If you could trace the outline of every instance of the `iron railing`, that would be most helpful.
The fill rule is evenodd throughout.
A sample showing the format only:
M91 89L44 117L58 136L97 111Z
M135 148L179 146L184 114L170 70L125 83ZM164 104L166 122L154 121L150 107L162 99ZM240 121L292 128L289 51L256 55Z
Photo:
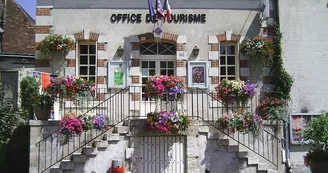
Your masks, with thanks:
M123 89L111 91L107 94L107 98L103 101L92 102L90 107L76 107L68 109L66 108L64 112L72 111L79 112L84 112L96 114L103 114L108 116L111 128L127 120L138 118L146 118L147 113L154 111L156 107L158 111L185 111L191 119L201 120L214 127L229 137L237 143L238 147L243 147L244 149L252 151L265 160L278 168L279 156L278 152L280 140L273 134L267 130L262 130L258 136L254 136L250 134L245 134L238 131L235 132L219 129L216 123L217 119L228 113L234 113L239 106L234 104L226 105L218 100L215 92L210 92L197 88L188 88L180 101L168 101L167 95L158 100L150 99L145 95L141 94L142 86L130 86ZM92 130L84 132L79 136L74 136L67 140L62 140L63 136L59 134L57 130L37 143L38 151L38 173L43 172L55 165L75 152L79 152L90 143L100 138L107 131L100 131ZM257 97L249 101L243 108L249 111L255 111Z

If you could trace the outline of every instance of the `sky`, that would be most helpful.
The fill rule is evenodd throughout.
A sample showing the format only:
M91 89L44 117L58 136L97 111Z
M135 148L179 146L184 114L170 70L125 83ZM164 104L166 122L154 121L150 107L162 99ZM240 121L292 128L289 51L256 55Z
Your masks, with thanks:
M16 0L16 2L18 2L25 10L26 11L27 11L32 18L35 19L36 11L35 13L36 9L36 0Z

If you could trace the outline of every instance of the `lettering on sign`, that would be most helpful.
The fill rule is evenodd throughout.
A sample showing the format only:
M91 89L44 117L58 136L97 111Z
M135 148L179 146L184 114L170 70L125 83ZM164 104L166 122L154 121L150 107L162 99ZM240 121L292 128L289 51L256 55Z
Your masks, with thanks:
M206 23L206 14L171 14L171 18L169 21L165 21L163 22L170 23L202 23L200 24ZM111 23L141 23L142 21L142 14L136 14L132 13L134 14L112 14L110 18ZM145 19L145 23L151 23L150 17L149 14L147 14L144 19ZM153 21L155 22L159 21L158 20L155 15Z

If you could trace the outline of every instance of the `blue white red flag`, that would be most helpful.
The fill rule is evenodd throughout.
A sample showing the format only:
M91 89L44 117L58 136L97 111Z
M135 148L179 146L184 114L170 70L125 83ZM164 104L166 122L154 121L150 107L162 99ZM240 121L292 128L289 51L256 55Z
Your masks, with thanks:
M169 3L169 0L165 0L164 3L164 8L162 9L166 10L166 15L167 21L170 21L171 19L171 15L172 11Z
M150 21L152 21L153 23L154 17L155 15L153 6L151 0L148 0L148 4L149 12Z
M157 18L160 19L165 18L163 7L162 8L161 1L160 0L156 0L156 4Z

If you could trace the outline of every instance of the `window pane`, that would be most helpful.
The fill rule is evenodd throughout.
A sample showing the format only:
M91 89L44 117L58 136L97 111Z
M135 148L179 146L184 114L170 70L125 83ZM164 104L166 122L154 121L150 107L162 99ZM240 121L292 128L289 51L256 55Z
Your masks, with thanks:
M235 80L235 77L228 77L228 80Z
M168 74L166 75L170 75L168 76L173 75L174 75L174 70L168 70Z
M88 64L88 57L86 56L80 56L80 64Z
M220 59L220 65L226 65L226 57L225 56L221 56Z
M90 56L90 60L89 64L95 65L96 63L96 57L94 56Z
M227 47L223 46L220 46L220 54L225 54L226 53L225 48Z
M160 70L160 75L167 75L166 72L166 70Z
M89 75L95 75L95 67L94 66L90 66L89 69Z
M84 66L81 67L80 65L80 75L87 75L87 69L88 71L87 67L82 67Z
M228 67L228 75L235 75L235 67Z
M235 57L233 56L229 56L227 57L228 65L235 65Z
M149 61L149 68L155 68L155 61Z
M88 54L88 45L80 45L80 54Z
M89 45L89 54L96 54L96 45Z
M95 77L89 77L89 81L91 81L95 82Z
M149 76L153 76L156 75L155 70L156 69L151 69L153 70L149 70Z
M142 61L142 68L148 68L148 61Z
M220 80L221 81L224 79L226 79L226 77L221 77Z
M160 64L160 68L166 68L166 61L161 61Z
M235 46L227 46L227 54L235 54Z
M168 61L168 68L174 68L174 62L172 61Z
M142 84L146 84L146 82L148 78L149 77L143 77L142 80Z
M221 67L220 70L220 74L222 75L226 75L226 67Z

